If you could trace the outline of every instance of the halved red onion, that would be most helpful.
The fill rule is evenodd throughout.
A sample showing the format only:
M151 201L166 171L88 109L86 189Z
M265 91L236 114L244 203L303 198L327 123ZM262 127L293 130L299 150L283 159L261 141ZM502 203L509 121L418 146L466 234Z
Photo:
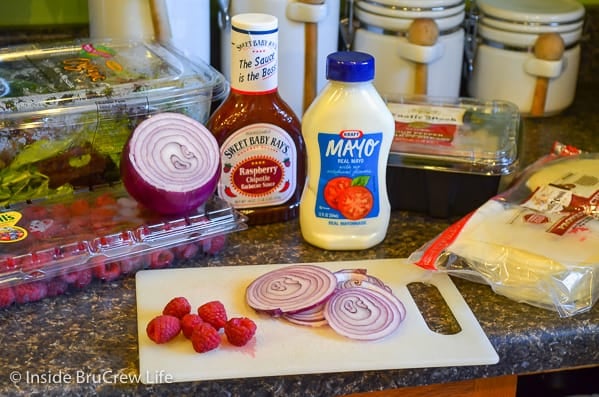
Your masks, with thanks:
M338 289L325 303L324 316L331 328L341 335L354 339L363 340L373 340L380 339L393 333L399 326L405 317L405 308L398 298L384 289L364 281L365 285Z
M337 281L335 275L327 269L314 265L305 264L303 265L291 265L268 272L255 279L246 289L246 302L256 311L268 313L275 316L295 313L313 308L326 301L335 290Z
M138 125L129 138L123 150L120 168L123 184L131 196L146 207L161 214L183 214L195 209L207 201L214 192L218 182L220 162L219 146L212 133L199 122L183 114L166 112L151 116Z

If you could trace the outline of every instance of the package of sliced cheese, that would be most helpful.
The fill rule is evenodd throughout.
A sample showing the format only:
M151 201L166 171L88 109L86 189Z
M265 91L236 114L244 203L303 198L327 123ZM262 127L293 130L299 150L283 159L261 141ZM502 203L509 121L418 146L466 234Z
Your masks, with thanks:
M438 236L411 254L410 261L428 269L447 272L456 276L488 284L497 293L517 301L556 311L560 317L568 317L591 310L599 296L599 153L583 153L564 157L552 155L541 158L522 172L513 186L452 225Z

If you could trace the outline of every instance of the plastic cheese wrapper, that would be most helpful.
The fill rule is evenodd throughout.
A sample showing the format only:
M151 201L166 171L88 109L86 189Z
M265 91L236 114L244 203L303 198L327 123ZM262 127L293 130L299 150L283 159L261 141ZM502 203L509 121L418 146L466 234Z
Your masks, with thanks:
M525 169L509 189L488 201L479 208L452 225L434 239L410 255L409 260L424 268L441 271L470 280L489 284L495 292L514 300L543 308L557 311L560 317L568 317L590 310L597 300L599 293L599 153L586 153L563 157L552 155L543 157Z

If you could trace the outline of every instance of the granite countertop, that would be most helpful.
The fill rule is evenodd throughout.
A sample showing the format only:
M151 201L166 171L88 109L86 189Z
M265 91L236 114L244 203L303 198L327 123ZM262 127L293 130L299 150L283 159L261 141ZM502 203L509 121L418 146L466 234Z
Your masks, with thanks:
M104 382L101 374L137 374L139 369L136 313L135 278L128 277L114 282L92 284L83 291L0 310L1 333L0 338L0 394L5 396L23 394L44 396L74 394L142 395L249 396L332 396L358 392L512 374L525 374L599 364L599 304L589 312L563 319L554 312L518 303L493 293L489 287L460 279L453 279L498 353L500 360L498 364L490 365L299 375L153 385ZM215 256L180 263L176 266L222 266L351 260L406 257L451 224L454 219L438 219L421 214L393 211L386 240L375 248L359 251L335 252L318 249L302 241L297 221L253 227L230 235L226 249ZM558 116L523 120L523 139L521 161L524 165L549 152L554 141L558 140L593 152L599 152L599 114L596 99L599 81L592 72L599 62L596 46L592 45L584 52L575 104ZM26 382L28 375L75 375L79 371L90 377L86 382ZM22 377L21 381L12 381L14 375Z

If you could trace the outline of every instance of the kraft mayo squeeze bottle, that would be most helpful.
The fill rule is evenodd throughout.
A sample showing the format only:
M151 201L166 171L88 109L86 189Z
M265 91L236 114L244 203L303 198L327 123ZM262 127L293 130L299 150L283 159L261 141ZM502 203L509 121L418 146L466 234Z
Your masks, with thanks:
M329 250L355 250L369 248L379 243L385 238L390 216L390 207L386 186L386 167L395 128L394 119L389 109L373 85L374 73L374 56L361 52L344 51L332 53L327 57L326 72L328 82L304 114L302 121L302 134L305 140L308 161L306 182L300 203L300 227L303 238L310 244Z

